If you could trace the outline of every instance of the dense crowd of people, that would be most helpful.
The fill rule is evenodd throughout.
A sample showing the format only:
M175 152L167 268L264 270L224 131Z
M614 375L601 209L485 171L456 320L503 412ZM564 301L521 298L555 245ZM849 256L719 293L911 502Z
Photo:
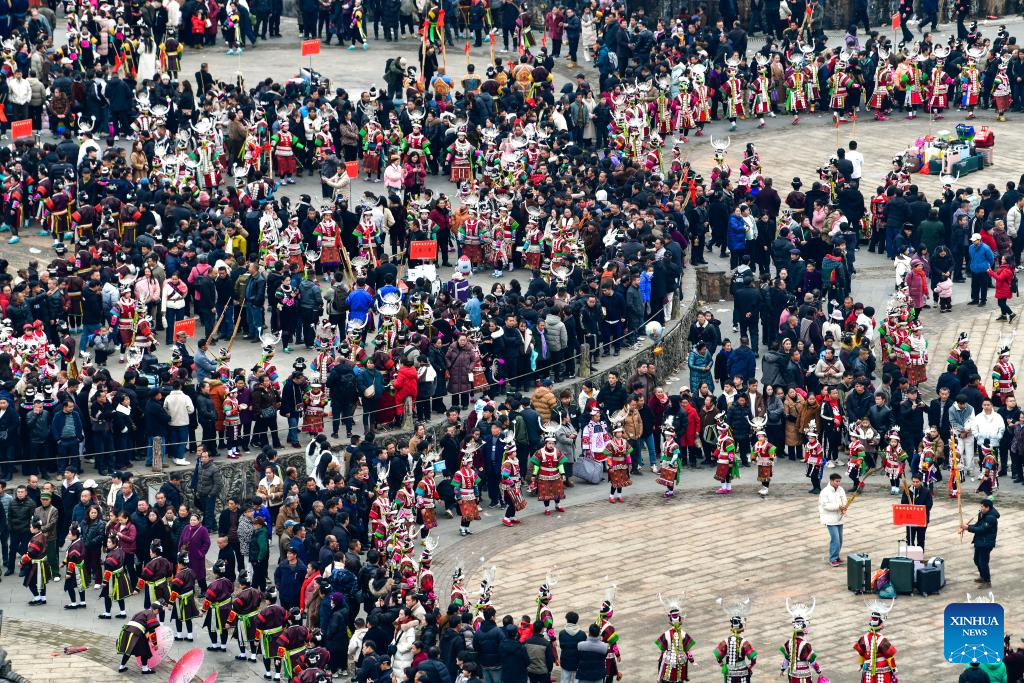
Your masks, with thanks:
M192 641L193 620L204 614L212 651L224 651L233 631L243 660L263 659L265 678L313 681L354 666L356 681L546 681L556 662L578 681L622 679L609 596L597 624L556 632L548 605L554 582L544 582L533 623L496 622L488 578L472 603L458 572L449 602L438 597L430 567L438 518L457 518L464 536L487 504L511 527L533 494L548 514L562 512L574 480L607 481L611 505L647 467L672 498L685 467L713 467L723 495L743 467L753 467L767 497L777 454L800 462L817 495L825 471L843 465L858 492L880 471L890 491L912 501L944 479L953 497L970 477L991 495L1008 469L1019 484L1024 446L1008 339L991 371L959 341L927 404L929 350L919 322L930 301L949 311L953 282L971 277L972 304L985 305L991 280L1005 321L1012 322L1024 195L1015 182L975 190L950 177L940 197L925 197L902 156L884 179L865 179L863 156L852 141L781 196L752 142L729 164L730 141L712 138L715 164L706 178L683 159L687 143L718 124L764 126L766 117L830 112L837 127L870 108L880 131L893 111L932 117L993 109L1000 120L1024 101L1024 54L1006 31L985 39L958 5L958 35L944 43L925 31L897 46L876 31L829 46L817 13L802 3L765 2L747 27L771 33L754 53L733 4L658 19L610 3L565 3L540 18L516 3L299 2L301 33L354 47L411 33L419 41L418 64L397 56L383 63L385 88L350 93L309 69L285 83L219 78L204 64L189 78L181 57L223 41L231 54L280 32L280 2L145 2L63 8L67 40L54 42L57 7L12 7L0 20L5 70L0 75L0 133L28 118L39 135L18 137L0 151L2 228L14 246L28 228L52 239L53 256L13 269L0 259L0 479L28 478L0 499L6 574L19 569L36 605L45 604L48 581L64 579L69 609L85 608L89 586L99 587L103 618L128 618L125 601L141 591L143 607L117 639L122 671L137 654L146 673L161 623ZM664 385L656 359L626 377L614 369L575 392L553 386L578 375L580 363L659 343L681 293L682 271L717 250L732 268L732 321L701 311L687 334L689 385L674 393ZM855 253L863 243L895 260L896 292L886 309L857 302ZM667 603L671 627L660 638L659 681L685 680L692 645L674 603ZM447 66L447 47L486 40L502 54L456 78ZM236 459L255 451L251 499L227 490L218 458ZM980 578L986 582L997 514L990 508L973 527ZM156 460L175 465L151 506L131 480ZM739 608L720 660L735 668L748 656ZM553 78L565 41L567 63L593 62L597 80L582 72L559 88ZM249 368L231 363L234 343L259 344L260 360ZM287 188L306 173L321 181L321 197L289 195ZM864 637L870 667L893 658L885 639ZM307 450L304 469L278 464L284 444ZM84 474L86 463L114 482L105 498ZM361 175L382 189L352 197L352 179ZM804 680L811 664L792 655L790 680ZM429 178L445 175L457 191L437 192ZM179 325L197 319L196 342ZM796 609L795 638L809 611ZM874 636L886 612L873 610ZM388 436L404 424L412 436Z

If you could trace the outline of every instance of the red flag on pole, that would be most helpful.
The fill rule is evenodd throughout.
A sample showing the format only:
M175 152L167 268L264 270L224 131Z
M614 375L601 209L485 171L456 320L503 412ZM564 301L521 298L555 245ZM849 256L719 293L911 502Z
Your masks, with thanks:
M321 48L321 44L319 39L302 40L301 47L301 56L305 57L306 56L316 55L320 54Z
M892 19L892 28L894 31L900 28L901 22L901 18L899 12L893 14Z
M468 56L470 53L470 49L471 49L469 40L465 44L464 49L464 53Z
M356 179L359 175L359 161L346 161L345 164L346 168L346 172L349 178Z

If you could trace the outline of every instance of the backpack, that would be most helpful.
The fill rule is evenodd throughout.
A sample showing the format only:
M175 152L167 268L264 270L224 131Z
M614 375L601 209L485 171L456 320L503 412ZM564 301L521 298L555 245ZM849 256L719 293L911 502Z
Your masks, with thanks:
M339 315L344 312L344 309L346 298L344 287L337 283L333 288L333 294L331 306L331 312L334 314Z
M827 288L835 287L836 282L837 272L842 263L842 258L835 256L827 255L823 258L822 267L822 276Z

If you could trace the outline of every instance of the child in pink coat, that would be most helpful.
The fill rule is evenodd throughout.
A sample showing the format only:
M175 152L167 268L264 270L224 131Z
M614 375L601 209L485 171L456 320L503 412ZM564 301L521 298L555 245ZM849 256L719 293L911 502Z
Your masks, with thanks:
M942 280L938 282L934 290L939 299L939 307L940 313L951 312L952 308L952 299L953 283L949 272L942 273Z

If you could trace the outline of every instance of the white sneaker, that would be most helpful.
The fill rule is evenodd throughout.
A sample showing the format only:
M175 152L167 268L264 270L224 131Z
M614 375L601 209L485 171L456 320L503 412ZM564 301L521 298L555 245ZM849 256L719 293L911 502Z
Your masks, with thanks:
M830 469L835 467L836 465L837 464L833 461L830 461L827 463L827 467L830 468Z
M657 473L659 470L659 468L657 464L651 466L651 470L653 473Z
M184 466L189 466L190 462L185 459L181 458L177 458L173 460L173 461L175 465Z

